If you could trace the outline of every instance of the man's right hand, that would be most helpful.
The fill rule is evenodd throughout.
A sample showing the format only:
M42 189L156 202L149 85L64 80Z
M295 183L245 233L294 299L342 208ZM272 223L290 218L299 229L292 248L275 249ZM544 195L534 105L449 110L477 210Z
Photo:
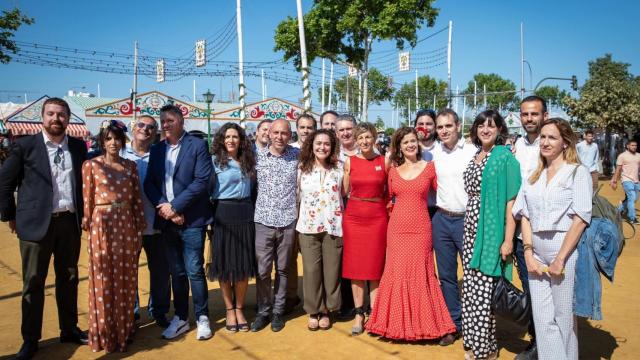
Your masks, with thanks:
M16 221L14 220L10 220L8 223L11 233L15 233L16 231Z
M611 188L614 190L618 189L617 188L617 182L613 180L611 180L610 183Z

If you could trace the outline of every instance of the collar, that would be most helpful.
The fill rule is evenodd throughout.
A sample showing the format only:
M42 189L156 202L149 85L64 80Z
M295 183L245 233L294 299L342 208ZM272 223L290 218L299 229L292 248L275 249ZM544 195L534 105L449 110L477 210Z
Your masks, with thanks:
M123 149L122 148L122 153L124 153L129 154L138 158L145 158L149 156L150 155L150 151L145 152L143 155L141 155L134 150L132 144L129 145L131 146L128 146Z
M466 142L466 139L463 137L461 137L454 147L454 148L450 150L445 146L444 142L439 142L440 145L442 150L449 153L454 151L458 149L462 149L464 146Z
M46 133L43 130L42 132L43 138L45 145L52 147L64 147L68 146L68 135L65 134L65 135L61 143L59 144L54 143L52 140L50 140Z
M535 140L531 143L532 142L529 142L528 138L526 135L522 136L522 137L524 144L529 146L532 145L539 145L540 140L540 136L538 135Z
M171 148L174 148L181 145L181 141L182 142L184 138L187 133L188 132L184 131L183 132L181 136L176 144L177 145L173 145L169 143L168 142L165 138L165 141L166 145Z
M284 150L281 155L275 155L269 150L271 145L264 147L262 150L266 152L266 156L269 157L275 157L280 158L285 156L289 153L291 148L293 148L289 145L286 145Z

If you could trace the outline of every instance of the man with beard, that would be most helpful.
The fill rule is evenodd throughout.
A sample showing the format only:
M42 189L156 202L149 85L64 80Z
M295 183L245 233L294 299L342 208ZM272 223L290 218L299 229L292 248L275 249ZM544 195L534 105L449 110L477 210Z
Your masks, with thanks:
M433 156L432 152L436 145L436 138L435 125L436 113L432 110L419 110L416 115L415 124L422 150L422 159L428 162L433 160ZM437 210L436 202L437 200L435 190L431 189L428 196L428 211L431 219Z
M82 181L81 167L88 153L84 141L66 135L65 131L69 123L71 112L68 104L60 98L49 98L43 104L41 113L43 129L41 133L21 138L16 141L8 158L0 170L0 220L7 222L12 233L17 232L22 263L23 286L22 297L22 321L21 332L24 341L16 359L31 359L38 349L38 341L41 337L44 301L44 290L50 259L54 256L55 288L61 342L70 342L83 345L88 343L87 335L77 327L77 309L78 267L81 231L80 224L83 214ZM13 193L18 188L18 200L17 205Z
M299 116L296 121L296 131L298 139L297 141L291 144L292 147L300 149L307 137L309 135L316 130L316 122L315 118L311 115L306 113Z

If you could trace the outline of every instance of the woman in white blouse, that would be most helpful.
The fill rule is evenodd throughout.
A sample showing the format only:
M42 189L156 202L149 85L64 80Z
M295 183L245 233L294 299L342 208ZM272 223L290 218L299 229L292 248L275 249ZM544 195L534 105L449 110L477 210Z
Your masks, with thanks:
M299 241L302 255L303 269L304 310L309 314L308 329L314 331L318 329L326 330L330 328L329 312L341 308L340 276L342 249L342 186L343 171L338 160L339 146L334 131L321 129L308 136L302 146L299 161L298 187L299 191L299 216L296 229L299 233Z
M573 302L575 271L577 256L576 246L583 231L590 222L592 206L592 190L591 177L588 169L580 164L576 149L576 138L568 122L559 118L552 118L544 121L541 128L539 166L529 179L523 181L523 185L513 207L513 213L516 218L521 217L522 232L526 264L529 272L529 285L531 293L539 359L578 359L577 325L573 311Z

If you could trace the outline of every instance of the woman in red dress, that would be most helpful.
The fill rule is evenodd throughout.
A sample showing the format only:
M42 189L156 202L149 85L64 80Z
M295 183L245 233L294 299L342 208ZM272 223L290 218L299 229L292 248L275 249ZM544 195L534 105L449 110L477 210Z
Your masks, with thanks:
M360 335L364 330L365 311L363 307L365 281L369 282L371 307L374 306L378 284L383 272L385 257L387 219L386 204L387 163L384 157L374 152L374 147L377 134L376 128L371 123L361 123L356 126L354 133L360 152L346 160L344 167L343 187L349 198L343 220L343 264L342 274L343 278L351 279L352 289L356 314L352 331L352 335Z
M367 331L391 339L406 340L436 339L456 331L448 311L435 272L431 233L431 223L427 210L427 196L430 189L436 187L436 177L433 162L421 161L421 152L415 128L403 127L396 131L392 140L391 160L395 166L389 172L388 183L389 195L395 197L395 201L388 225L387 236L386 263L378 291L377 299L370 318L366 325Z

